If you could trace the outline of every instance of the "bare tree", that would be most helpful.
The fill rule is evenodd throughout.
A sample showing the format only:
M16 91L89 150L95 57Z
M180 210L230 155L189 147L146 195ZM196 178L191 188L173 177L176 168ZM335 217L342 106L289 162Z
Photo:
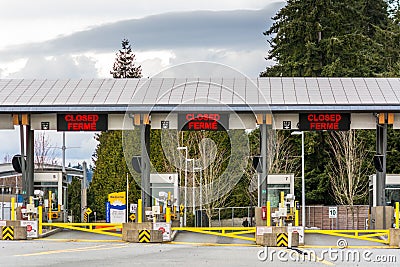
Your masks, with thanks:
M9 154L5 154L3 158L3 163L11 163L12 159L12 158Z
M55 147L52 143L50 137L44 132L39 132L35 139L34 148L35 159L35 163L38 168L44 168L45 163L46 164L57 164L56 154Z
M267 155L268 163L268 174L280 174L297 173L300 168L299 158L295 156L295 150L293 146L293 143L289 141L290 136L285 136L284 131L277 131L270 129L268 131L268 137L267 146L269 150ZM253 193L258 189L258 176L254 168L251 163L251 159L249 159L249 167L246 175L249 179L249 189L248 194L251 199L252 203L257 203L257 195ZM258 140L257 144L261 144Z
M216 209L224 206L226 200L234 186L240 179L243 175L247 162L247 158L249 151L247 139L244 131L234 130L228 132L215 134L206 131L198 132L190 132L187 137L186 142L189 151L193 151L200 157L195 160L195 168L200 168L202 177L201 186L200 185L200 175L196 175L195 195L196 204L200 203L200 186L202 197L202 208L205 209L210 226L211 224L211 219L214 214ZM189 202L192 197L192 192L188 192L188 196ZM188 165L191 175L194 175L192 167Z
M364 143L358 139L355 130L349 130L351 131L331 132L328 141L331 150L330 163L328 166L328 172L334 197L336 202L341 205L348 205L350 208L353 215L353 225L354 223L354 212L353 207L355 202L365 197L368 192L367 189L368 182L367 175L367 169L364 164L367 157L367 152Z

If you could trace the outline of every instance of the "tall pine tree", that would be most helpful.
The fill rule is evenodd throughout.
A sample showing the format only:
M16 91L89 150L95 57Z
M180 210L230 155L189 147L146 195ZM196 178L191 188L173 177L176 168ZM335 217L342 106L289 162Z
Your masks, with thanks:
M380 0L352 0L344 1L334 0L330 1L320 0L288 0L286 6L280 10L274 18L274 23L264 34L271 37L269 41L271 47L267 59L275 60L277 64L266 69L260 76L339 76L344 77L369 76L380 76L387 70L387 57L382 56L389 41L393 42L386 31L390 24L388 17L386 1Z
M113 75L113 78L141 78L142 76L141 72L142 72L141 66L136 67L134 62L135 60L135 54L132 53L132 51L130 43L128 39L123 39L122 42L122 50L121 48L117 54L116 52L116 58L113 66L113 70L109 73Z

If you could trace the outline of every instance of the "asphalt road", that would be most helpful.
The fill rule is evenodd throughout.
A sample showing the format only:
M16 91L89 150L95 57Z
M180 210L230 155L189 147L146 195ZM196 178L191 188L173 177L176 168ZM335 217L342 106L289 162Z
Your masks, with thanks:
M242 245L238 246L227 245L221 246L204 246L185 244L142 244L104 241L82 242L62 242L49 239L29 241L0 241L0 252L1 266L125 266L216 266L221 267L244 266L334 266L397 266L400 259L399 250L387 249L371 249L369 252L365 249L339 250L323 252L323 249L307 250L309 257L304 258L301 250L297 251L284 248L280 249L266 248ZM388 261L390 255L396 258L390 258L391 262L380 263L374 262L378 256ZM363 255L368 252L368 259ZM359 254L358 258L352 255Z
M400 250L396 249L356 248L345 249L325 248L305 248L292 250L285 248L265 248L247 244L239 244L240 241L225 240L215 236L201 237L196 234L180 234L177 238L175 243L155 244L146 244L126 243L119 240L119 238L81 232L69 231L63 231L47 238L27 241L0 241L0 266L127 266L215 266L222 267L245 266L361 266L365 267L372 266L378 267L383 266L398 266L400 261ZM325 237L325 241L332 242L337 239L333 237ZM324 239L320 237L320 241Z

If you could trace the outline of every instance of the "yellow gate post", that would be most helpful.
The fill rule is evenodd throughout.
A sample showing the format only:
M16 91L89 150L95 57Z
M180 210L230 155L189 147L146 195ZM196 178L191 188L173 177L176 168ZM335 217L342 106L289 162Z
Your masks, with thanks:
M267 226L271 226L271 213L270 215L271 210L270 201L267 201Z
M42 206L38 206L38 227L39 235L42 235L43 231L42 230Z
M15 205L15 197L12 197L11 200L11 220L14 221L16 220Z
M399 229L399 202L396 202L395 205L395 228L398 229Z
M299 210L297 209L297 205L298 201L295 201L295 208L294 206L295 212L295 226L299 226Z
M138 205L137 209L138 215L138 221L137 221L138 223L142 223L142 199L138 199Z
M49 208L48 206L49 213L48 211L48 218L49 216L48 221L51 222L52 220L52 191L49 191L49 195L48 204Z
M166 223L170 223L171 221L171 209L172 208L168 207L166 209Z

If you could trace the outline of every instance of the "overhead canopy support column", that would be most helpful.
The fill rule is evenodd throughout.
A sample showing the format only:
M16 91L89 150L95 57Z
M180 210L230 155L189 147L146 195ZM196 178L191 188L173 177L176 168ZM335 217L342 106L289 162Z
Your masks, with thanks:
M268 174L268 144L267 146L268 140L268 126L272 126L272 119L270 114L257 114L257 123L260 124L260 144L261 160L262 170L261 177L259 185L259 202L258 200L260 206L266 206L268 198L267 188Z
M377 181L376 188L376 206L385 206L386 204L385 194L386 180L386 166L387 144L387 127L388 115L387 113L379 114L377 119L376 134L376 151L377 155L381 155L382 161L381 160L382 166L382 170L381 172L377 170L376 175L376 183Z
M34 131L32 130L30 125L26 125L26 155L26 177L27 185L26 190L27 196L33 196L34 194Z
M145 207L151 207L152 205L151 201L150 188L150 131L151 127L149 123L149 116L145 114L141 114L140 118L141 142L141 186L142 190L141 194L143 210L142 208L142 218L145 218Z

